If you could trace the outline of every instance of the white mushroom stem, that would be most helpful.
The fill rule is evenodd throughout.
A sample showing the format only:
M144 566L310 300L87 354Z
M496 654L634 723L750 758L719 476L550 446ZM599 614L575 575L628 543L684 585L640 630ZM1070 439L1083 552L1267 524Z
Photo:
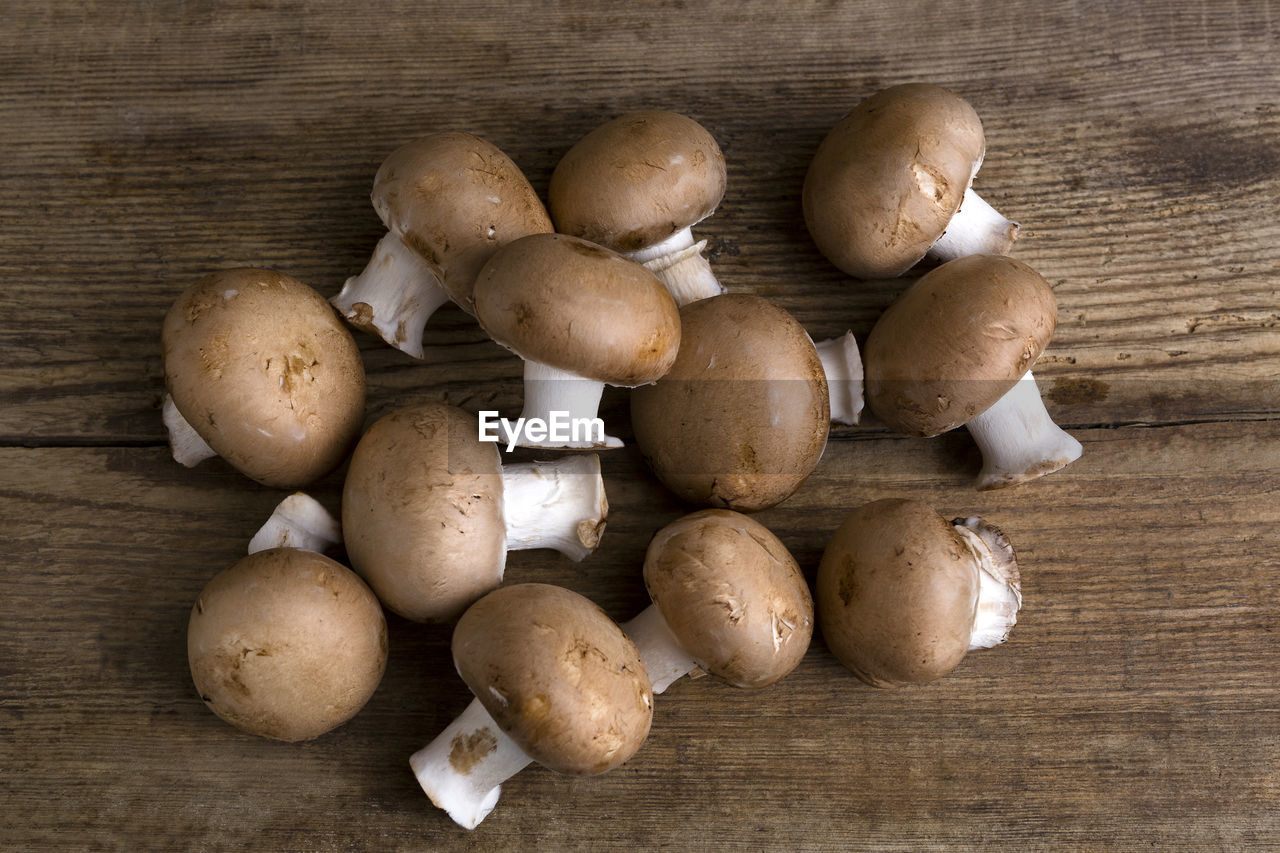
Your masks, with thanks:
M410 765L419 783L434 805L446 811L455 822L468 829L473 829L492 811L500 796L501 784L531 763L532 759L502 731L478 699L474 699L458 717L425 747L411 756Z
M251 539L248 546L248 553L252 554L273 548L284 547L323 553L331 546L342 542L341 524L316 500L303 492L296 492L280 502L266 522Z
M725 288L719 283L703 253L707 240L694 242L690 228L684 228L661 242L637 251L626 253L628 257L642 264L662 281L678 306L725 293Z
M575 561L581 561L595 550L604 531L608 508L599 459L594 453L564 457L556 460L504 465L502 470L503 490L503 508L507 550L550 548L559 551Z
M1080 457L1082 448L1079 442L1056 425L1045 408L1032 373L1028 371L1009 391L987 410L968 422L967 426L983 455L983 466L976 484L979 490L994 489L1025 482L1056 471Z
M842 336L822 341L815 345L826 377L830 401L830 419L840 425L858 425L864 404L863 379L863 367L857 343L850 330Z
M1007 254L1018 234L1019 225L1003 216L970 188L965 191L960 208L948 223L945 232L931 248L928 254L942 262L975 254Z
M979 517L952 520L953 526L966 542L978 561L980 585L974 623L971 633L969 651L989 648L1004 642L1015 623L1022 601L1019 572L1013 549L1002 531Z
M660 694L676 680L699 669L698 664L683 649L656 605L651 605L638 615L621 626L635 644L650 680L654 694Z
M186 467L192 467L207 459L212 458L218 455L202 438L179 411L171 396L167 393L163 397L162 412L162 419L167 431L169 442L174 459Z
M525 360L523 377L524 405L520 416L514 424L504 419L501 423L504 441L509 445L545 448L616 448L624 446L621 440L605 434L604 422L598 417L599 404L605 384L537 361Z
M379 241L367 265L359 275L348 279L339 293L329 300L350 324L376 334L389 344L418 359L424 358L423 335L428 320L439 307L450 300L448 294L427 262L391 232Z

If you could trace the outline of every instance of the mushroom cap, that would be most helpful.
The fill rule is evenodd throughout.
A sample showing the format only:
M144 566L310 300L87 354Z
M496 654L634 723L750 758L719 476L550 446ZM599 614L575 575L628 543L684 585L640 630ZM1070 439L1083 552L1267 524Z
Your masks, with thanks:
M527 234L552 232L552 224L543 204L519 167L502 151L487 141L466 132L439 132L417 139L395 150L382 163L376 174L370 200L386 227L427 261L452 299L467 312L474 314L472 291L475 278L483 264L500 246Z
M985 139L979 116L962 97L933 84L904 84L879 91L851 110L823 139L807 171L802 194L804 217L817 247L834 265L855 278L888 278L902 275L922 259L948 226L985 154Z
M722 152L711 134L693 119L668 111L637 111L620 116L587 133L563 157L552 174L548 192L548 205L558 230L626 253L656 244L712 214L722 199L726 188L726 165Z
M759 522L731 510L707 509L681 517L659 530L648 546L643 569L645 584L653 601L682 648L703 669L733 685L750 689L772 684L791 672L799 663L808 647L813 631L813 604L808 585L796 561L778 538Z
M886 687L933 681L949 673L966 655L977 610L980 579L976 558L954 526L925 504L910 500L884 498L854 509L833 535L821 559L815 588L819 623L827 645L844 666L872 686Z
M199 595L191 612L188 629L188 655L191 674L201 697L220 718L249 733L287 741L308 740L331 730L354 716L372 696L384 673L388 649L385 616L374 594L352 571L319 553L279 547L246 556L214 577Z
M1030 267L1019 261L1000 255L974 255L951 260L919 278L890 305L870 332L863 351L867 402L876 415L891 428L910 435L933 436L967 423L1002 397L1030 369L1051 339L1056 323L1056 299L1048 283Z
M829 428L829 399L825 376L815 346L803 328L789 313L762 297L746 294L725 294L686 304L680 311L682 342L674 365L659 382L631 393L631 415L636 441L658 479L679 496L690 503L749 512L775 505L796 490L817 464L825 447Z
M387 608L414 621L447 621L455 618L471 603L501 582L507 557L500 455L496 445L479 441L476 419L457 407L431 402L399 408L376 421L360 440L352 456L343 490L342 521L346 549L352 565L367 581Z
M178 410L199 435L220 456L250 478L271 487L298 488L307 485L338 466L358 436L364 418L365 375L357 344L330 304L312 288L283 273L265 269L235 268L213 272L183 291L166 315L161 333L166 386Z
M662 282L645 267L595 243L563 234L537 234L518 239L499 250L482 269L475 286L476 317L493 339L523 357L590 379L628 387L655 381L667 372L675 358L681 340L679 310Z
M577 775L595 775L628 761L646 739L652 719L653 696L649 679L633 641L597 605L575 592L548 584L519 584L496 589L472 605L459 620L452 638L452 654L459 674L502 730L533 759L556 772Z

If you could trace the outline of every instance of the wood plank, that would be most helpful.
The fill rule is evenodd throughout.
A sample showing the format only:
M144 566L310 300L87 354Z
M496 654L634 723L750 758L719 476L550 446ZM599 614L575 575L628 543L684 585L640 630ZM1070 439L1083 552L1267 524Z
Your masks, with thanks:
M811 577L826 539L849 508L875 497L899 495L924 499L946 514L982 514L1003 527L1019 550L1027 603L1007 645L969 656L951 676L930 686L892 692L867 689L840 668L819 639L794 674L765 691L737 691L708 678L678 683L659 698L651 739L629 764L605 776L575 780L532 767L507 784L496 812L469 835L426 804L405 763L468 699L447 658L448 629L391 620L392 654L387 676L369 706L349 724L307 745L278 744L243 735L206 711L190 684L183 643L188 607L209 576L231 562L280 493L257 487L215 462L187 472L156 448L4 449L0 592L0 782L8 817L0 829L0 845L101 849L135 846L281 849L546 848L796 849L1010 847L1266 849L1280 829L1273 803L1280 790L1280 724L1274 712L1280 500L1280 423L1088 430L1085 456L1067 471L1020 489L978 494L968 487L977 463L965 441L874 438L833 441L816 473L790 501L756 516L786 541ZM513 555L507 580L544 580L576 588L624 620L646 604L638 568L648 536L682 509L645 475L636 453L604 455L612 514L601 552L578 565L539 551ZM316 492L335 508L337 476Z
M656 105L692 113L716 134L730 163L729 192L719 212L699 229L729 289L766 294L796 314L819 338L852 328L861 338L904 282L854 282L819 257L799 216L799 187L817 141L845 110L878 87L917 78L948 84L972 100L987 124L988 154L977 188L1025 225L1015 254L1045 273L1060 295L1060 329L1040 369L1063 422L1077 426L1273 416L1280 350L1276 282L1280 261L1280 63L1273 10L1268 2L1183 4L1148 15L1127 6L1008 4L980 11L973 4L737 4L729 15L716 4L687 7L517 3L481 4L465 17L432 5L409 17L395 4L312 3L304 15L237 2L127 8L118 12L23 0L6 6L7 39L0 46L0 148L7 152L0 178L0 348L0 442L33 444L160 441L158 325L179 289L213 267L249 263L284 269L329 295L362 266L381 229L366 199L371 176L385 153L423 131L455 127L485 134L513 155L541 193L559 156L585 131L626 109ZM382 395L413 385L508 401L519 368L460 312L432 325L430 363L421 366L366 344L373 384Z

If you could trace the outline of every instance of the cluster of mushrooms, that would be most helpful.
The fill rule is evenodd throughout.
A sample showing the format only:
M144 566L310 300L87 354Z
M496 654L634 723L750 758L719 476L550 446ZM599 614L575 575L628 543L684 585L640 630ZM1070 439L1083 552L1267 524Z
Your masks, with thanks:
M394 151L376 172L371 201L388 230L365 269L330 300L280 271L242 268L216 271L181 294L164 321L165 419L175 459L188 466L215 455L267 487L299 490L348 461L339 522L302 491L287 496L249 545L250 554L211 580L191 609L187 647L194 685L215 714L249 733L290 741L314 738L353 717L372 696L385 670L388 648L385 608L410 620L451 623L454 666L476 700L409 762L431 801L473 829L497 803L501 782L533 761L564 774L599 774L632 758L651 729L654 696L685 674L702 671L741 688L764 688L792 671L808 648L816 620L832 653L860 679L880 687L932 681L952 671L968 651L1002 643L1022 606L1017 561L1005 534L981 518L946 519L917 500L883 499L855 508L831 536L812 590L783 542L747 514L786 500L819 462L832 422L857 424L863 403L896 432L931 437L965 424L984 455L978 488L1010 486L1047 474L1079 456L1081 446L1048 418L1030 370L1055 330L1055 295L1037 272L1007 255L1018 229L971 190L985 151L981 122L965 100L933 84L910 84L880 91L849 112L820 144L803 185L803 212L817 248L840 269L858 278L898 277L927 265L876 323L860 353L852 334L817 344L785 310L758 296L724 291L690 228L715 211L725 191L725 159L711 134L687 116L658 111L624 114L589 133L566 153L551 176L547 206L504 152L469 133L434 133ZM537 583L501 586L508 550L547 547L582 561L601 543L608 507L598 454L622 442L601 432L565 441L534 427L557 415L596 421L603 385L629 386L634 438L656 478L696 510L655 532L641 570L653 605L622 625L573 590ZM365 375L349 323L420 359L428 318L448 300L472 315L494 340L524 359L524 409L504 430L507 446L563 449L558 459L503 464L501 444L481 441L476 414L438 402L399 407L365 429Z

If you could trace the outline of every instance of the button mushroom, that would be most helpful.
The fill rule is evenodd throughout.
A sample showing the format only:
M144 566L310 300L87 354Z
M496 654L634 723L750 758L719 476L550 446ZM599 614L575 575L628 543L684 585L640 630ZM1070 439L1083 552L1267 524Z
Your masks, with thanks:
M479 268L501 245L528 234L550 232L553 227L541 201L517 165L494 145L467 132L440 132L423 137L398 148L379 166L370 198L387 231L361 275L350 278L332 302L353 325L381 336L386 342L415 357L423 358L423 331L431 315L450 298L468 313L474 314L472 290Z
M632 392L631 415L636 441L656 477L681 498L692 503L749 512L771 507L795 491L817 464L825 447L829 428L828 389L819 355L807 333L785 310L758 296L730 293L690 303L680 310L682 341L674 365L659 382Z
M777 537L759 522L732 510L710 509L689 514L665 526L651 539L644 561L644 581L654 604L622 627L636 643L656 694L661 693L675 680L699 668L737 687L759 688L776 682L796 668L808 648L813 628L813 603L805 578L793 557Z
M709 132L693 119L669 111L645 111L623 114L588 133L565 154L551 176L547 203L558 231L584 238L630 256L657 274L679 305L724 292L702 253L707 241L694 242L690 228L713 213L722 199L726 188L726 164L721 150Z
M1007 638L1022 602L1017 561L1006 536L981 518L958 519L949 523L927 505L912 500L887 499L871 502L853 510L836 531L825 550L819 566L816 587L818 619L826 644L845 667L872 686L889 687L930 681L943 677L957 666L968 651L996 646Z
M482 269L475 286L476 317L494 340L524 358L524 407L511 439L522 446L541 447L574 446L531 431L531 424L547 425L555 418L566 423L591 425L596 419L604 384L631 387L653 382L666 373L675 359L681 337L678 308L659 280L644 267L592 242L567 235L529 235L502 248ZM593 446L618 448L622 442L592 427Z
M818 249L836 266L855 278L887 278L902 275L928 254L942 261L975 253L1007 254L1019 227L1003 217L973 191L971 185L985 155L985 138L980 120L970 104L954 93L933 84L907 84L884 89L861 102L832 129L820 145L807 172L802 191L804 218Z
M891 304L874 326L865 345L867 401L873 412L892 429L911 435L935 436L965 423L984 454L984 463L977 482L978 489L992 489L1024 482L1055 471L1082 455L1079 442L1052 423L1029 372L1052 336L1056 323L1056 300L1047 282L1026 264L1003 256L977 255L949 261L918 279Z
M377 420L359 441L350 461L342 498L342 527L349 560L391 611L414 621L448 621L502 581L508 549L554 548L574 560L584 559L599 543L608 509L597 455L573 455L556 461L503 465L496 445L479 441L477 418L455 407L433 402L401 408Z
M652 718L653 692L634 643L597 605L573 591L545 584L519 584L493 591L466 610L453 632L452 649L455 666L476 699L429 744L409 759L416 778L433 803L460 825L472 830L490 813L499 798L501 783L534 761L560 774L593 775L613 769L631 758L647 737Z
M184 290L167 313L161 334L167 395L163 413L175 459L188 467L217 454L251 479L272 487L297 488L312 482L338 466L358 436L364 418L365 376L357 345L324 298L296 278L268 269L236 268L214 272Z
M353 717L371 698L383 675L387 657L387 629L383 612L374 594L352 571L322 555L300 549L278 548L252 553L216 575L201 592L192 609L188 629L188 656L192 677L201 698L222 719L251 734L287 741L307 740L328 732Z

